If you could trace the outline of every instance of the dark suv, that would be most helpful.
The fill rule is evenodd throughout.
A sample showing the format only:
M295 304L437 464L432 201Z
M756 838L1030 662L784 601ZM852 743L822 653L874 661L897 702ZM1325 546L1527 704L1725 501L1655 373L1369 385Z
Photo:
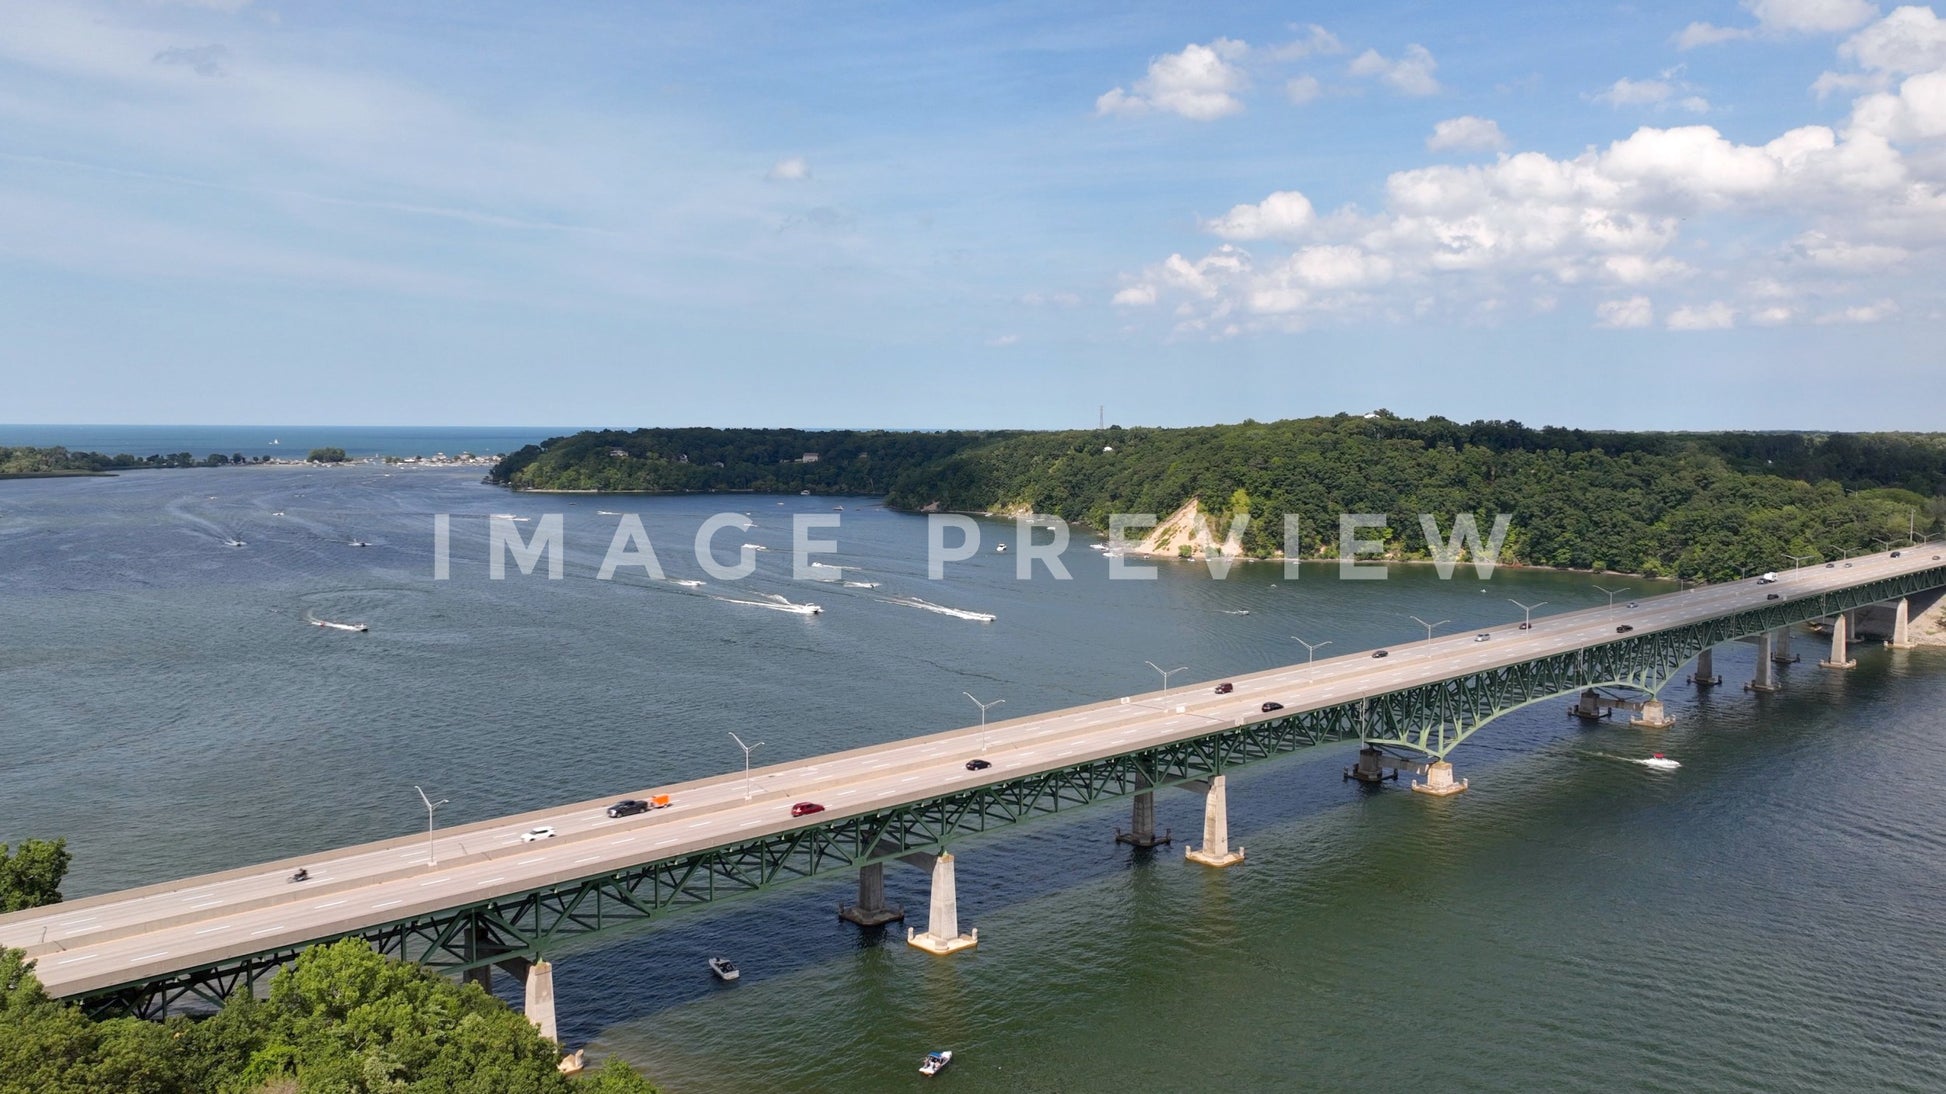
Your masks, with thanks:
M651 808L647 801L636 799L623 799L613 804L606 809L606 815L611 818L618 818L646 812Z
M1216 685L1213 691L1217 694L1230 694L1233 690L1233 683L1229 682L1224 682Z

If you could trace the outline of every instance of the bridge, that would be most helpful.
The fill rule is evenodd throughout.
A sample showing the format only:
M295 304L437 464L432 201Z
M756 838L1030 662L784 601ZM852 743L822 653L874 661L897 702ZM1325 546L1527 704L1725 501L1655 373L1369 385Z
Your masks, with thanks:
M1223 691L1211 681L636 792L633 796L669 795L670 807L610 819L605 798L0 915L0 946L25 949L51 996L78 1000L94 1011L154 1014L248 990L311 944L358 936L385 953L485 982L496 967L525 979L529 1016L553 1037L552 968L544 958L574 939L802 878L856 871L859 895L841 914L864 925L903 918L884 898L884 866L901 861L931 871L926 928L906 931L911 944L942 954L977 944L977 933L959 931L951 849L975 834L1119 797L1133 801L1127 842L1155 846L1153 792L1181 787L1204 796L1204 837L1185 857L1215 867L1243 859L1227 835L1226 772L1323 743L1361 741L1356 777L1423 774L1413 788L1439 794L1464 790L1447 757L1496 718L1539 701L1576 694L1575 712L1595 717L1617 702L1596 689L1636 691L1641 724L1668 724L1657 695L1693 660L1695 683L1717 683L1709 663L1714 646L1741 639L1760 643L1755 689L1773 688L1773 642L1791 626L1820 620L1829 630L1831 668L1849 667L1850 619L1867 606L1891 605L1893 645L1905 645L1909 598L1946 587L1946 545L1924 546L1614 605L1232 677ZM794 816L799 801L822 803L823 811ZM554 834L528 843L522 834L543 825ZM301 865L310 880L288 880Z

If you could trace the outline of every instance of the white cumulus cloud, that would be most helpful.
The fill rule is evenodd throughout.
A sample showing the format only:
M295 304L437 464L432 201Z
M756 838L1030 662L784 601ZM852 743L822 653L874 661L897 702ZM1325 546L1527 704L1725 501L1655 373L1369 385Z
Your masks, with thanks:
M1296 191L1280 191L1271 194L1259 203L1237 205L1221 217L1205 223L1204 227L1213 234L1228 240L1245 241L1269 238L1293 238L1303 235L1315 222L1315 212L1311 202L1303 193Z
M1676 47L1683 50L1762 35L1773 36L1842 32L1868 22L1878 14L1878 8L1868 0L1743 0L1742 6L1756 18L1754 27L1724 27L1705 22L1693 22L1675 36Z
M1288 101L1296 105L1305 105L1321 97L1323 88L1320 82L1315 76L1303 75L1289 80L1284 87Z
M1601 302L1596 308L1596 326L1609 329L1624 329L1645 328L1653 324L1653 306L1648 296L1638 296Z
M1888 298L1871 304L1852 306L1836 312L1820 315L1815 321L1820 324L1859 324L1881 322L1895 315L1899 310L1897 304Z
M1349 71L1352 76L1375 77L1402 94L1413 96L1429 96L1437 93L1441 89L1434 75L1437 64L1429 50L1418 44L1409 44L1399 59L1391 60L1370 48L1350 63Z
M1132 91L1117 86L1096 99L1096 114L1131 114L1157 110L1200 121L1212 120L1243 111L1243 103L1235 96L1248 82L1237 62L1249 51L1246 43L1221 37L1206 45L1192 43L1179 52L1153 59L1145 76L1134 83Z
M1735 327L1736 311L1727 303L1720 300L1704 305L1695 305L1678 308L1669 315L1666 326L1671 331L1695 331L1729 329Z
M1151 284L1137 284L1122 289L1113 295L1112 302L1115 306L1131 307L1143 307L1155 305L1158 297L1156 287Z
M808 163L802 156L793 156L781 159L772 165L766 175L767 180L789 182L809 180L811 173Z
M1436 122L1433 132L1426 142L1427 149L1433 151L1496 151L1506 148L1509 142L1495 121L1469 115Z

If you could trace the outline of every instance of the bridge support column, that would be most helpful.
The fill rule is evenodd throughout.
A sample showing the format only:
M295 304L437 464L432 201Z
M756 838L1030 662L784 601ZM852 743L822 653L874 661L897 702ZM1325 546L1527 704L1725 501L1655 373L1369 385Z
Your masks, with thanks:
M1696 669L1690 678L1691 682L1700 687L1716 686L1722 683L1721 677L1715 674L1713 668L1713 647L1703 649L1696 657Z
M903 919L905 915L902 907L885 903L884 886L884 863L880 862L861 867L859 873L857 902L839 907L840 918L865 927L872 927Z
M1834 617L1831 632L1831 651L1829 659L1819 662L1822 668L1850 669L1856 667L1857 661L1848 658L1848 617L1844 612Z
M1454 781L1452 764L1440 759L1427 767L1425 781L1415 780L1411 785L1411 789L1416 792L1441 796L1446 796L1459 793L1468 789L1469 781L1464 779Z
M1910 637L1909 604L1907 599L1901 598L1895 607L1893 635L1888 645L1892 648L1901 649L1909 649L1916 648Z
M1384 762L1386 757L1383 751L1365 744L1359 751L1356 764L1345 771L1344 777L1369 784L1377 784L1388 778L1396 781L1399 775L1396 766L1388 773Z
M916 934L908 927L908 944L938 955L949 954L978 945L977 930L965 935L959 934L953 855L944 852L933 861L928 925L925 934Z
M1576 703L1569 708L1571 714L1584 720L1599 720L1612 714L1612 709L1604 709L1601 703L1599 694L1591 688L1581 692Z
M1669 716L1664 705L1658 697L1652 697L1643 703L1637 715L1629 720L1630 727L1661 729L1669 728L1675 724L1673 717Z
M1755 678L1745 686L1745 691L1766 692L1774 692L1780 690L1774 674L1773 641L1771 632L1765 632L1757 638L1757 652Z
M1774 639L1771 660L1777 664L1789 664L1799 662L1799 657L1791 652L1791 632L1789 627L1780 627L1774 633Z
M1155 812L1153 791L1143 789L1132 796L1131 815L1131 831L1124 833L1117 830L1116 841L1138 847L1147 848L1172 842L1172 836L1167 833L1159 837L1155 833Z
M1246 855L1241 845L1232 852L1229 847L1227 829L1227 803L1226 776L1216 775L1209 780L1205 792L1205 809L1203 843L1201 849L1185 846L1186 860L1214 867L1226 867L1242 862Z
M558 1042L558 1038L551 964L544 960L536 960L528 967L526 976L524 1013L528 1020L537 1026L542 1036L549 1040Z

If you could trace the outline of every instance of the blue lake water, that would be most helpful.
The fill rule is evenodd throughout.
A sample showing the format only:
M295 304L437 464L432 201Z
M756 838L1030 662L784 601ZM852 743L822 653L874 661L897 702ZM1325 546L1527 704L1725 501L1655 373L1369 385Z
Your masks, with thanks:
M1342 781L1346 746L1249 767L1231 778L1231 833L1249 861L1221 873L1112 842L1125 811L1109 805L958 845L960 922L980 929L978 950L939 960L835 920L849 879L809 880L580 945L555 959L563 1037L596 1055L622 1054L674 1091L915 1090L923 1050L952 1047L955 1089L997 1091L1390 1089L1491 1090L1937 1090L1946 1057L1946 655L1861 648L1852 673L1787 665L1781 694L1746 695L1752 648L1719 650L1723 689L1668 688L1674 729L1585 728L1548 702L1501 719L1453 756L1471 791L1443 801ZM447 799L442 825L733 769L742 761L729 732L764 741L757 761L779 761L977 722L967 690L1014 716L1153 688L1152 660L1199 682L1303 659L1293 634L1343 653L1383 645L1409 657L1418 615L1469 630L1519 619L1510 598L1562 610L1606 602L1586 577L1504 569L1486 581L1400 566L1387 581L1337 582L1330 567L1240 566L1221 582L1196 565L1164 565L1154 581L1114 581L1080 534L1066 557L1072 580L1016 579L1013 525L983 522L984 550L938 583L925 579L923 521L859 498L511 496L468 470L361 467L143 471L110 478L0 482L0 841L65 834L77 858L66 890L74 896L414 831L424 818L413 784ZM487 576L487 514L563 514L570 549L564 578ZM750 580L721 583L700 570L690 543L704 519L748 510L757 527L719 540L768 546ZM837 555L854 587L789 578L790 515L835 515ZM593 576L623 511L643 519L669 580ZM1199 825L1198 798L1159 793L1158 824L1182 834ZM451 578L433 580L433 515L452 515ZM893 867L889 897L922 908L924 875ZM739 985L717 986L702 965L715 952L744 966ZM757 607L768 593L825 607L811 618ZM368 621L362 636L305 626L309 617ZM1682 760L1673 774L1625 763L1655 750ZM982 623L926 609L914 600L997 617Z

